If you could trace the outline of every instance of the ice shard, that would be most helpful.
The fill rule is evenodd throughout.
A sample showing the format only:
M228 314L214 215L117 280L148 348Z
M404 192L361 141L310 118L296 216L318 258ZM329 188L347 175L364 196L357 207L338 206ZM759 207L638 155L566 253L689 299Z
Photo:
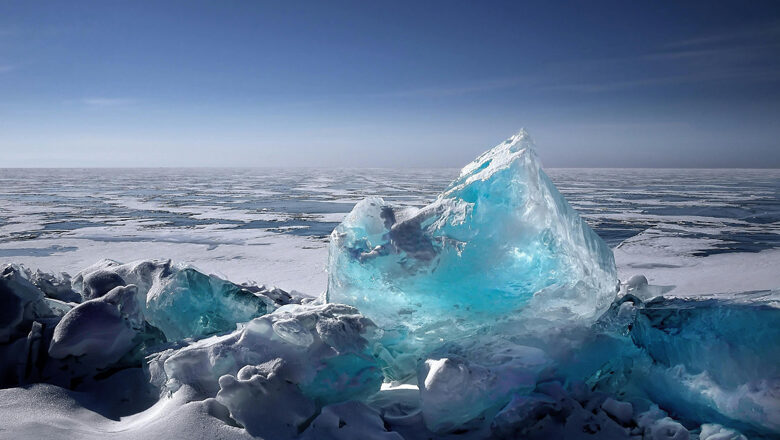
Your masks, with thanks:
M658 404L675 418L703 423L719 423L758 438L777 435L780 431L780 399L777 391L780 384L780 312L778 291L759 291L697 298L666 298L659 296L645 303L629 294L617 301L593 328L594 334L576 353L577 365L558 365L558 372L569 377L585 379L592 388L613 395L629 396Z
M535 317L550 320L592 321L606 309L615 296L617 281L613 253L566 201L540 167L530 138L525 131L521 131L464 166L459 176L434 202L420 209L395 206L373 196L360 202L331 235L327 301L354 305L383 328L415 333L417 338L433 341L454 338L460 330L468 331L518 316L523 311L533 310Z
M281 296L276 290L270 291L258 286L244 286L235 284L212 275L207 275L190 267L174 265L169 261L144 261L122 264L109 260L104 260L78 274L74 279L74 286L87 299L100 297L113 288L127 284L136 285L145 303L144 312L147 321L162 331L170 341L190 337L201 337L234 330L237 323L245 322L271 311L280 305L290 302L293 298Z
M713 298L697 300L676 298L670 299L661 298L651 301L639 310L631 334L632 341L648 354L652 362L645 376L635 376L634 380L645 387L649 397L677 413L695 420L721 422L750 432L753 428L759 433L780 433L780 344L780 308L778 304L779 292L742 293L738 298Z
M20 267L13 265L6 265L0 273L0 303L2 307L0 311L0 344L7 343L27 334L33 321L41 317L53 316L52 311L45 301L44 294L29 281Z
M270 302L232 283L213 276L209 276L190 268L184 268L176 271L172 276L163 278L149 290L146 300L148 320L163 331L167 337L177 339L189 336L202 336L228 331L238 323L247 321L254 317L262 315L271 309Z

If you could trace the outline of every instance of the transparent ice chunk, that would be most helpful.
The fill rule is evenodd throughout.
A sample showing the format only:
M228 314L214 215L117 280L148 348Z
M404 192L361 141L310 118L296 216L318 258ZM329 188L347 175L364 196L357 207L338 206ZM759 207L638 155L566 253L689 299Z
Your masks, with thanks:
M566 201L539 166L529 135L522 131L480 156L461 170L460 176L431 204L419 209L394 206L374 196L361 201L330 236L328 302L352 304L386 330L395 330L401 339L413 339L424 346L469 333L532 310L535 319L585 321L595 320L614 300L617 283L615 264L611 250L591 229Z

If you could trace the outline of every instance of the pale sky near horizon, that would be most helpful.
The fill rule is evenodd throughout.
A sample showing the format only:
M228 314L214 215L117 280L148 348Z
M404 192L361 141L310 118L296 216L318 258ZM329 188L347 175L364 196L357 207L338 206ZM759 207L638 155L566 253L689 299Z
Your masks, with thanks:
M459 167L524 126L536 141L539 156L548 167L780 167L780 2L685 2L668 1L490 2L441 1L423 2L44 1L0 0L0 167L232 166Z

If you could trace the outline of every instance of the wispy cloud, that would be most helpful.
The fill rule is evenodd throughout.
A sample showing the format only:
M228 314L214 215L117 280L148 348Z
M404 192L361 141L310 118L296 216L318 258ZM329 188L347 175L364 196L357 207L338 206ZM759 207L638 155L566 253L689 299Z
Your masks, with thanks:
M660 45L653 51L625 56L567 61L541 66L526 75L506 78L491 78L470 82L376 93L368 96L384 98L434 98L451 97L517 88L523 88L541 91L552 90L588 93L601 93L632 89L706 83L780 81L780 60L775 55L780 49L780 22L772 22L759 27L738 30L715 34L696 36Z
M662 51L644 55L643 58L650 60L690 60L703 59L723 61L737 61L762 57L771 53L775 53L780 47L780 39L776 42L772 42L764 44L742 44L731 46L726 46L708 47L686 50Z
M699 36L672 42L667 45L668 48L692 47L697 46L719 44L731 44L737 42L753 41L758 40L775 40L780 37L780 22L772 22L767 25L725 32Z
M708 35L673 42L660 47L658 51L630 56L581 62L579 68L569 66L570 70L581 72L588 71L590 80L578 81L566 81L560 77L554 84L541 86L546 89L594 93L646 87L711 83L750 83L772 81L780 81L780 60L775 55L780 49L780 23L772 23L761 28L740 30L727 33Z
M108 107L121 106L131 104L136 101L132 99L122 98L93 97L92 97L90 98L85 98L81 100L81 103L89 106L100 107Z
M16 69L16 67L15 65L5 64L0 64L0 73L6 73L12 71Z
M617 81L581 82L559 83L541 87L550 90L564 90L588 93L609 92L643 87L692 84L707 82L713 83L736 80L745 81L754 81L775 80L780 78L780 69L769 70L745 68L706 72L675 75L661 75L654 77L639 78Z
M514 77L512 78L501 78L489 79L456 85L442 86L403 90L382 93L371 95L377 97L444 97L465 95L475 93L485 92L510 88L519 86L533 79L530 77Z

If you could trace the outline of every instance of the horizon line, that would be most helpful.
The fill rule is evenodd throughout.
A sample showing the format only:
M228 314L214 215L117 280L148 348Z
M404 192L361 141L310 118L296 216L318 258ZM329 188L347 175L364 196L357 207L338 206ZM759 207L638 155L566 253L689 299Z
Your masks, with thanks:
M423 170L438 169L443 170L447 169L460 170L463 166L435 166L431 167L419 166L396 167L392 166L368 166L364 167L354 166L347 167L331 166L297 166L293 165L285 166L199 166L86 166L36 167L21 166L15 167L0 167L0 170L77 170L81 169L100 170L158 170L184 169L222 170L233 169L293 169L299 170L312 169L351 170ZM692 167L688 166L678 167L669 167L665 166L651 167L616 166L612 167L606 166L581 167L563 166L541 167L548 170L585 169L608 169L619 170L623 169L640 170L780 170L780 166L758 167Z

